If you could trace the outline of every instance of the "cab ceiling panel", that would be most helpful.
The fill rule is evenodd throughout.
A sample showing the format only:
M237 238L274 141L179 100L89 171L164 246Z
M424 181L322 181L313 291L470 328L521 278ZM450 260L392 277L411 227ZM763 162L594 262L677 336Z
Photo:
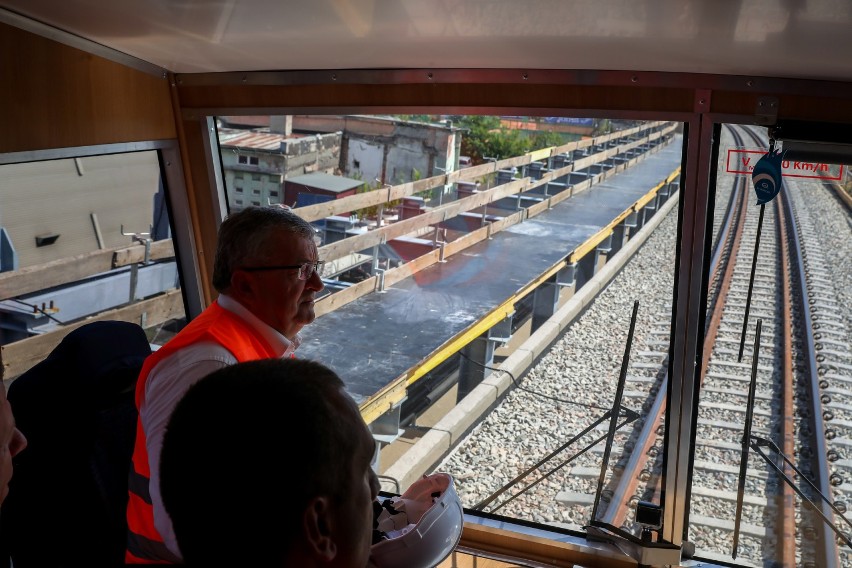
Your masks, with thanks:
M1 0L6 10L79 36L177 73L273 70L459 68L636 70L839 80L852 79L852 2L845 0L581 0L289 0L145 0Z

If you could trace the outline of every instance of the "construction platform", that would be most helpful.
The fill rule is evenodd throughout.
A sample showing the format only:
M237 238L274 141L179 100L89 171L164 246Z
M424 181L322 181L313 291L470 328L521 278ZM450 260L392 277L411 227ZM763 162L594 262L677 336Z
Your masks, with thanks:
M301 331L303 341L297 356L318 360L335 370L345 382L347 390L360 404L381 402L386 397L388 410L404 398L405 388L423 374L412 372L421 367L431 368L457 351L479 333L477 323L493 314L496 307L510 305L522 290L527 290L586 243L590 242L624 212L677 171L681 164L682 136L675 136L672 141L629 168L555 205L550 209L495 234L491 237L379 292L371 293L322 316Z

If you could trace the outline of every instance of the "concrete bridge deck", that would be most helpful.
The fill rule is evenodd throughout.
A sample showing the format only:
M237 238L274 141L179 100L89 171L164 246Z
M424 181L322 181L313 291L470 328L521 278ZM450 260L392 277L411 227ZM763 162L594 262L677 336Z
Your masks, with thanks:
M343 378L351 395L360 403L373 399L394 385L404 389L409 372L447 349L449 342L534 282L543 273L558 263L675 171L681 165L681 136L676 136L672 141L633 166L556 205L551 209L500 232L439 264L433 265L381 292L371 293L320 317L302 330L303 343L298 352L299 357L316 359L331 367Z

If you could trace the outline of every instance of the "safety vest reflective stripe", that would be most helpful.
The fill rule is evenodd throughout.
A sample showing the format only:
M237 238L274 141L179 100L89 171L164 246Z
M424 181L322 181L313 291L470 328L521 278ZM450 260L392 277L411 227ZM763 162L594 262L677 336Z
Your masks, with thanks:
M145 384L151 371L158 363L177 350L201 341L218 343L230 351L239 362L276 357L275 351L265 340L261 339L247 323L232 313L213 303L170 341L147 358L140 373L136 388L136 409L141 409L145 396ZM149 486L150 482L150 468L148 460L146 438L140 421L137 425L137 433L129 482L129 497L127 514L128 526L128 547L125 560L128 564L149 563L156 560L162 563L172 563L181 561L173 553L169 552L154 524L154 518Z

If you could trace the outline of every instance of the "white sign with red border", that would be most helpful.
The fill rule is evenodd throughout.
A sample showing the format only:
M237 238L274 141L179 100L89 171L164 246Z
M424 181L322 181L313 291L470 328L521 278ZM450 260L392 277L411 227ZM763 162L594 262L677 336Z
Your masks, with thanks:
M843 174L843 165L840 165L836 175L832 172L829 164L824 164L798 161L784 160L782 164L782 173L783 177L811 178L838 181L842 180ZM757 161L766 154L766 150L736 149L728 149L726 172L736 174L750 175Z

